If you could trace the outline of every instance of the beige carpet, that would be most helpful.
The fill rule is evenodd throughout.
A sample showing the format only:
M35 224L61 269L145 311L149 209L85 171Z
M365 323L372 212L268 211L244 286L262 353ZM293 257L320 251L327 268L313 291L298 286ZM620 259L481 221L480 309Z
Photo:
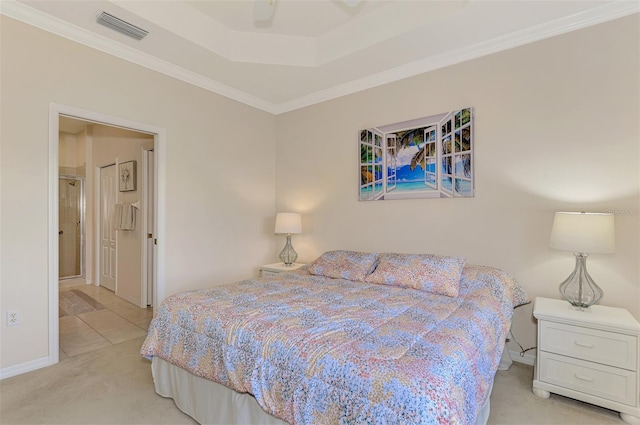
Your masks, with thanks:
M488 424L493 425L545 425L549 424L566 425L596 425L625 424L620 418L619 413L575 400L552 394L549 399L543 399L534 395L532 391L533 367L518 363L514 363L508 371L498 371L495 381L491 398L491 412Z
M143 337L69 358L56 365L0 381L0 424L7 424L150 424L195 424L193 420L179 411L171 400L157 396L154 391L149 362L138 355ZM530 424L534 425L553 424L623 424L617 413L555 395L546 400L536 397L531 391L533 368L515 362L510 371L498 372L491 400L491 415L488 424Z

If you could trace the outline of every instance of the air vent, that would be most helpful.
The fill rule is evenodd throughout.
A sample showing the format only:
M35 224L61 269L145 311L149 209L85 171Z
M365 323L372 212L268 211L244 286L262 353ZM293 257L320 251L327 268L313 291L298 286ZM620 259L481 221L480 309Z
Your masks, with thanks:
M121 33L136 39L140 40L145 37L149 32L103 11L97 18L95 21L103 25Z

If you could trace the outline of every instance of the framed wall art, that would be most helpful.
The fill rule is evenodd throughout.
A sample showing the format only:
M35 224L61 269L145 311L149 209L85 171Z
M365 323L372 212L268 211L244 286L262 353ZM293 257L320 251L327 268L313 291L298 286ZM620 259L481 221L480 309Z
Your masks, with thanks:
M125 162L119 164L119 192L136 191L136 179L137 175L136 170L136 160Z
M474 112L472 107L462 109L402 122L361 130L359 136L360 161L359 166L359 200L364 201L417 198L436 198L473 197L475 193L474 168L473 156L474 148Z

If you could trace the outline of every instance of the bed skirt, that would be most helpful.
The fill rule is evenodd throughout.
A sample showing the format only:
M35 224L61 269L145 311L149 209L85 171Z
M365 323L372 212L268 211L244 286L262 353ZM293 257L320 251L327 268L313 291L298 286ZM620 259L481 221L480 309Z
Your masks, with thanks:
M215 382L194 375L157 357L153 357L152 368L155 390L160 396L172 398L179 409L196 420L200 424L215 425L287 425L287 423L265 412L250 394L237 392ZM485 425L489 419L491 390L488 395L476 420L475 425Z

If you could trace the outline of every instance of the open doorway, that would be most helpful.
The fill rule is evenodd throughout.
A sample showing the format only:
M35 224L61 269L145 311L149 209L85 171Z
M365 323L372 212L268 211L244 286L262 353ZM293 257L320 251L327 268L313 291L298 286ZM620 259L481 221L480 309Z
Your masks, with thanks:
M66 355L60 349L60 329L59 316L70 317L69 313L78 312L85 321L109 319L109 324L103 328L113 329L118 322L122 325L116 333L105 332L101 338L114 344L135 336L148 326L152 313L151 307L162 299L164 291L164 268L158 263L164 256L162 247L157 241L162 239L164 228L164 129L78 109L52 104L50 110L50 186L49 221L50 225L49 286L49 364L57 363L61 355ZM61 176L82 187L84 205L82 226L74 219L78 228L82 227L79 250L82 261L79 269L74 265L73 281L66 288L76 292L59 293L66 272L62 266L63 248L60 242L61 196L68 196L61 189ZM101 204L103 190L101 171L110 166L115 175L111 190L111 205ZM102 229L111 230L116 244L111 253L105 252L100 246ZM115 281L111 292L105 289L100 276L103 270L110 270ZM120 184L120 169L129 171L127 185ZM129 213L129 219L122 222L123 208ZM81 311L84 307L93 308L96 314ZM76 164L69 164L69 158L76 158ZM102 216L103 206L109 214ZM118 246L123 255L118 259ZM93 329L96 323L86 323ZM119 285L118 270L122 278Z

